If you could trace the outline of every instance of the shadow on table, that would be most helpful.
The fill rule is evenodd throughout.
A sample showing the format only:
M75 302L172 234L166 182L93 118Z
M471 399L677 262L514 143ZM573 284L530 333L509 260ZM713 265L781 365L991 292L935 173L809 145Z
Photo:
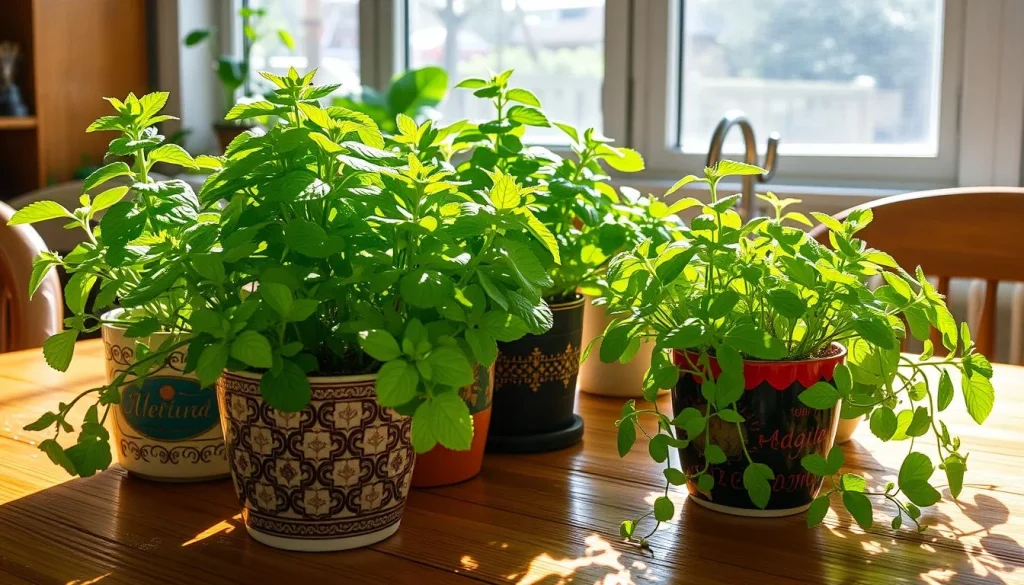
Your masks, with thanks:
M912 564L919 570L919 581L930 584L972 582L999 584L1007 582L996 571L1008 573L1024 570L1024 547L1010 536L999 531L1000 527L1008 524L1010 513L1006 505L988 493L972 493L972 488L990 490L998 486L966 485L960 500L953 500L947 488L943 490L943 502L955 504L967 519L978 525L976 529L965 529L963 519L957 521L935 507L923 510L920 523L928 527L922 534L906 529L911 525L905 517L902 531L893 531L888 527L889 519L876 514L871 532L866 533L853 525L852 519L844 510L836 516L837 525L828 529L833 536L859 542L866 555L865 562L886 566L902 552L907 557L900 562ZM889 476L894 480L898 470L886 468L854 440L847 444L847 453L854 452L861 467L871 469L864 474L870 486L881 486L886 480L882 477ZM883 508L894 516L897 508L890 504ZM832 509L842 506L837 498ZM942 471L936 470L935 480L941 477Z

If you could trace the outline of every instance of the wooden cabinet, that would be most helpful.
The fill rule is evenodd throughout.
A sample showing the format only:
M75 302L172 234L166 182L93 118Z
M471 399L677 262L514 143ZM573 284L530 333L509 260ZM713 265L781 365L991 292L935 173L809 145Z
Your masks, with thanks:
M0 118L0 198L6 199L50 184L67 181L83 163L100 164L111 133L84 134L91 120L112 111L102 97L111 96L122 98L129 92L144 93L149 87L149 49L147 29L147 0L6 0L0 8L0 39L16 42L21 46L22 56L18 69L17 82L31 113L29 118Z

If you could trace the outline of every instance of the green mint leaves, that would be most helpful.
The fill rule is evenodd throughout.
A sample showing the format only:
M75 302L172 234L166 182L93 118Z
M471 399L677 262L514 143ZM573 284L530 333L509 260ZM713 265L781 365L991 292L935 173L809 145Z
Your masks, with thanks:
M645 399L655 400L659 380L673 386L681 374L700 378L703 402L670 419L658 409L629 405L618 422L618 451L624 456L635 442L638 417L658 418L658 434L652 436L650 453L655 462L666 464L665 477L669 486L683 480L696 481L698 490L713 498L715 484L706 470L674 471L664 451L664 444L689 444L701 438L705 467L722 463L725 450L708 438L709 422L735 424L740 434L751 428L734 404L744 394L744 360L801 360L825 357L842 345L848 355L831 376L812 383L797 396L801 404L812 409L839 409L844 418L868 417L870 431L884 441L907 441L930 435L935 438L938 467L944 471L955 498L962 488L968 454L939 416L960 394L971 417L981 425L995 407L991 363L976 351L966 324L957 325L943 300L919 267L913 274L901 268L888 253L870 248L858 235L874 218L870 208L855 209L839 218L813 212L828 247L809 237L804 228L815 225L807 216L791 208L798 201L758 194L771 210L769 216L745 220L733 209L740 201L738 195L719 196L719 184L726 176L762 174L759 167L723 160L700 176L681 178L665 195L704 184L711 191L709 200L681 196L658 213L672 213L695 208L698 212L673 242L651 237L610 258L600 302L613 317L602 338L600 358L609 362L630 357L629 349L641 340L655 342L655 356L644 382ZM881 492L854 474L842 473L842 452L837 446L825 457L811 454L802 458L804 470L824 479L824 491L811 505L807 522L814 526L826 517L834 494L861 527L868 527L873 523L872 498L894 502L899 511L891 525L917 524L921 507L932 505L940 498L928 481L934 468L930 457L913 451L906 457L900 483ZM745 451L744 488L756 507L770 507L772 472ZM909 336L927 341L932 329L938 330L950 355L938 358L930 341L917 359L901 355L900 348ZM884 284L872 290L866 283L879 274ZM667 364L664 354L674 349L678 364ZM630 538L634 532L640 518L631 520Z

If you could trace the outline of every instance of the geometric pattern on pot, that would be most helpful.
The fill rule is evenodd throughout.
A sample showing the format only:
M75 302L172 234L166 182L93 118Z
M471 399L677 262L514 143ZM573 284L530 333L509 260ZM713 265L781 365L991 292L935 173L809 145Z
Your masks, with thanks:
M282 413L267 405L260 396L258 375L225 372L217 383L229 460L236 492L243 507L244 520L250 528L276 537L308 540L352 537L380 531L399 522L409 489L414 456L410 441L411 419L376 403L375 376L311 378L312 400L301 412Z
M495 384L499 387L506 385L528 385L534 393L546 382L561 381L567 390L579 370L580 348L574 347L571 343L566 345L565 350L555 354L546 354L536 347L527 355L510 355L504 352L500 353L495 365Z

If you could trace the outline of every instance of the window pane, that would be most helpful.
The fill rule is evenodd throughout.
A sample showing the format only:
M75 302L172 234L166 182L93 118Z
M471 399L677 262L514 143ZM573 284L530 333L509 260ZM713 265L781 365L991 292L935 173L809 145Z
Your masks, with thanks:
M319 68L316 84L340 84L354 87L359 85L359 0L249 0L250 8L266 8L266 15L255 26L258 33L265 36L253 47L252 62L256 70L268 70L279 75L287 72L289 66L301 71ZM287 30L294 37L295 49L290 51L278 38L278 29Z
M452 86L464 77L482 77L511 68L516 70L511 82L516 86L528 88L538 96L549 118L578 126L602 128L601 95L604 64L604 0L408 0L408 53L410 68L439 64L448 71ZM492 119L491 104L464 90L452 91L440 110L446 120L470 119L476 121ZM564 142L564 135L556 129L531 128L527 136L534 142Z
M933 156L937 154L943 0L684 0L682 47L683 61L680 141L685 152L706 153L714 125L726 110L736 108L745 112L760 135L761 149L768 131L781 133L780 151L804 154L836 154ZM738 132L727 143L728 150L741 150Z

